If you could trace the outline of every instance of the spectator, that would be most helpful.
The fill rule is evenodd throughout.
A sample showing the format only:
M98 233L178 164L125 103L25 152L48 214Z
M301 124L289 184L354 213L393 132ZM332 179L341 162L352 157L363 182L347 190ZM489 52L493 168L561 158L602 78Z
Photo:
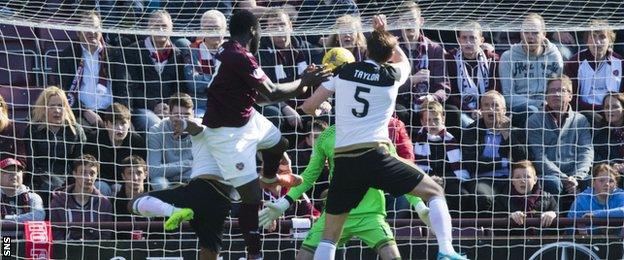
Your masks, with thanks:
M595 153L594 160L597 163L606 163L611 164L619 173L624 173L624 102L624 94L609 92L604 98L601 106L604 109L602 115L603 119L598 123L599 127L594 131L593 141Z
M16 130L16 126L13 121L9 117L8 110L8 106L3 97L0 95L0 159L11 157L20 160L24 165L25 159L24 149L25 149L23 141L19 137Z
M133 113L133 123L136 130L140 132L146 132L152 126L158 123L161 119L155 114L157 105L166 102L165 98L170 96L177 92L186 92L185 83L185 60L180 50L174 46L167 35L152 35L125 49L125 60L131 80L129 96L131 98L130 103ZM171 16L165 11L159 10L154 12L149 16L148 29L154 31L172 32L172 26Z
M311 62L311 54L319 51L313 51L309 43L291 35L293 30L290 16L283 10L275 9L268 13L267 20L267 31L282 33L284 34L261 38L260 47L258 54L258 59L263 70L272 82L283 83L292 82L301 77L300 76ZM264 106L262 110L264 115L273 122L276 126L280 127L280 118L285 118L289 125L282 128L287 132L292 132L295 128L302 129L304 121L301 115L295 111L294 107L298 107L313 91L313 88L308 88L307 92L291 102L284 102L274 105Z
M47 203L47 193L62 186L66 180L66 174L71 171L70 161L78 156L80 152L80 147L86 139L83 129L77 122L68 102L66 93L58 87L53 86L44 89L41 93L32 109L31 120L25 130L24 136L27 158L27 167L32 175L29 184L35 191L41 194Z
M584 112L598 112L603 109L602 104L604 98L607 92L624 92L624 81L622 81L622 57L612 50L613 44L615 40L615 32L609 28L607 21L603 20L592 20L589 24L589 28L600 28L585 33L585 38L588 48L578 53L567 62L565 68L565 74L572 79L574 95L573 96L572 107L575 111Z
M406 2L404 9L408 11L401 16L399 21L400 23L409 24L411 28L402 30L400 40L401 46L411 62L412 68L410 80L399 90L401 99L399 103L407 108L419 108L423 100L435 100L441 103L447 100L448 82L445 82L444 67L444 59L445 51L443 47L437 43L433 42L422 33L421 29L425 19L421 15L421 10L418 5L412 2ZM414 94L412 96L404 94Z
M508 181L511 171L511 162L516 162L522 160L527 160L526 142L524 140L524 131L512 127L510 118L506 116L506 107L504 98L498 91L491 90L482 95L479 107L481 116L464 131L462 138L462 151L463 167L471 173L473 180L468 183L468 190L477 195L477 211L491 214L494 208L496 194L503 194L508 185Z
M172 183L187 183L190 179L192 169L193 159L191 147L191 136L187 134L175 134L182 133L183 121L194 118L193 105L192 99L188 94L178 93L170 98L169 105L171 108L171 115L166 119L151 128L148 134L147 143L148 148L147 153L149 165L149 179L151 187L155 190L161 190L170 187Z
M420 125L420 117L419 113L421 106L424 101L439 101L444 107L447 129L459 136L457 129L460 124L460 117L459 108L446 102L450 90L450 86L445 74L445 68L444 57L446 52L442 46L426 37L421 30L424 23L420 8L413 2L405 2L401 10L408 10L400 16L398 21L402 24L409 24L411 28L402 30L399 41L404 52L410 60L412 68L410 78L404 85L399 88L399 93L397 99L397 114L403 114L406 109L412 112L399 118L409 126L416 127ZM419 128L408 129L412 134L412 130Z
M21 162L13 158L6 158L0 162L0 190L1 194L0 213L0 220L4 221L11 220L20 223L28 221L43 221L45 217L42 198L37 194L30 190L29 187L23 184L23 172L25 168Z
M432 179L445 188L445 192L451 214L457 216L457 211L469 211L474 210L474 207L469 205L470 202L474 203L474 199L468 199L469 192L465 189L465 183L470 177L469 172L461 168L460 164L462 157L458 143L454 136L446 130L444 123L444 110L441 104L436 101L425 101L422 106L421 121L422 126L415 136L412 136L414 143L415 162L417 166L432 177Z
M84 154L74 162L72 171L75 183L53 193L50 205L50 221L71 223L67 230L60 229L54 232L54 238L57 240L103 240L111 238L111 232L96 228L88 228L80 226L89 223L100 223L113 221L113 211L112 206L108 199L101 194L95 185L100 168L97 159L93 156L88 154Z
M103 182L98 182L98 189L102 195L109 197L114 195L118 188L117 181L121 179L120 175L117 171L117 165L126 157L132 155L137 155L146 158L146 148L144 139L136 133L130 131L130 111L124 105L117 103L113 103L109 110L103 113L104 127L99 129L94 133L88 136L88 141L84 148L84 152L95 156L100 164L99 168L100 178Z
M366 58L366 39L362 31L362 26L360 18L352 15L345 15L336 19L333 29L343 33L332 34L327 40L325 45L329 48L338 47L344 48L352 52L356 61L364 61Z
M480 96L490 90L497 90L499 86L497 64L499 56L492 51L480 48L484 43L481 27L479 23L474 21L466 24L464 30L457 32L457 41L459 44L459 49L454 49L445 55L446 70L451 81L449 97L449 103L461 109L461 126L466 127L473 123L477 118L475 111L479 108L479 103Z
M111 201L111 203L114 207L116 213L114 213L116 221L130 221L136 218L141 218L140 216L131 214L128 210L128 203L133 199L144 193L146 184L145 181L148 175L148 169L145 160L139 156L131 155L122 160L119 166L119 170L122 174L123 183L120 190Z
M561 75L563 67L563 61L560 53L556 46L546 38L545 23L543 19L540 15L532 13L526 16L522 24L521 43L514 44L509 50L503 53L500 60L499 69L502 93L505 97L509 109L513 112L512 119L514 125L524 128L526 119L531 114L538 111L543 108L548 76L552 74Z
M198 29L198 25L199 23L198 18L202 18L197 14L201 14L209 10L217 10L229 17L233 10L233 6L235 1L231 0L207 1L174 0L159 0L155 1L151 0L150 7L153 8L164 8L165 11L171 14L172 20L172 24L175 26L176 30L194 30ZM157 6L154 5L156 2Z
M552 225L553 221L557 216L558 205L555 196L543 190L538 181L536 170L532 163L527 160L523 160L514 164L512 174L511 184L507 193L510 196L497 196L500 203L496 204L502 206L496 212L504 215L509 214L508 216L515 225L524 226L527 218L541 218L541 227L548 227ZM519 234L534 233L534 228L530 228L510 233L514 234Z
M194 79L189 82L188 90L193 98L193 102L196 107L195 112L197 116L201 116L205 113L206 107L206 101L205 92L220 62L215 57L219 47L224 40L223 34L225 35L227 26L225 16L220 12L216 10L209 10L202 15L201 22L201 30L206 33L218 33L220 36L201 37L197 37L194 42L190 44L190 61L186 69L188 78Z
M617 187L620 175L614 168L607 164L598 164L593 171L592 186L585 189L582 193L578 194L574 203L568 214L568 218L620 218L624 217L624 190ZM595 228L588 230L578 230L585 235L588 231L593 234L605 233L604 230Z
M570 104L572 97L572 84L569 78L565 75L548 79L545 111L532 114L527 120L529 148L534 159L536 167L539 171L544 182L544 190L556 195L565 193L574 194L578 189L579 181L583 181L588 177L590 168L593 162L594 151L592 146L591 127L585 116L572 110Z
M76 118L85 128L90 129L101 126L103 122L98 112L107 109L114 101L128 105L128 94L126 72L122 65L121 55L119 49L108 45L104 42L101 31L101 18L94 10L83 14L80 25L94 30L77 32L79 41L65 48L59 55L59 68L61 76L61 85L68 95L68 100Z
M354 0L303 0L298 10L299 15L295 23L301 28L294 28L297 29L303 29L311 31L316 31L325 30L327 25L332 23L344 15L359 16L360 12ZM309 35L306 40L312 44L318 46L324 46L321 35Z

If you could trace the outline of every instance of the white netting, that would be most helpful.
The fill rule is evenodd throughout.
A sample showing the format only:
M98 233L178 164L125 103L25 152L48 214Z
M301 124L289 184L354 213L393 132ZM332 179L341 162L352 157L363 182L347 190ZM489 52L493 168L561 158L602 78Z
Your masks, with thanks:
M205 57L207 52L191 45L199 36L228 36L211 30L200 30L200 18L204 11L217 7L228 19L233 10L248 8L264 17L287 2L292 5L285 9L292 16L293 32L298 41L296 50L279 51L268 37L263 38L258 58L260 65L275 82L291 82L307 64L320 62L324 52L344 41L332 42L331 35L353 33L354 27L334 27L335 20L343 14L360 14L362 22L361 32L369 32L372 15L382 13L388 16L391 29L396 29L397 36L406 37L400 30L413 28L414 21L396 21L406 12L400 1L258 1L257 6L245 1L122 0L96 1L28 1L9 0L0 2L0 93L8 105L8 114L15 122L0 133L1 157L22 156L26 162L28 174L52 183L54 174L72 174L72 160L83 153L94 153L105 171L99 175L111 184L123 184L120 168L122 154L143 156L153 177L156 173L166 175L171 182L179 181L189 171L189 162L167 161L188 154L188 140L171 141L172 146L149 146L157 142L167 142L172 129L165 129L151 141L147 129L155 118L138 109L157 110L154 105L168 99L178 89L193 96L196 113L203 114L205 100L203 90L217 66ZM442 56L442 49L449 51L458 46L456 32L470 21L479 21L487 41L499 56L520 40L521 23L528 13L539 13L545 18L547 32L565 32L568 38L549 33L549 37L563 57L562 65L578 64L573 80L583 77L578 70L585 65L604 73L590 79L609 86L608 90L623 91L612 83L621 81L622 65L615 55L606 71L605 65L595 66L583 56L571 57L587 47L585 35L591 20L604 19L619 36L624 28L622 3L615 1L418 1L425 22L422 28L426 36L440 42L440 47L425 49L437 53L423 62L419 47L406 48L414 67L431 71L430 84L446 83L453 87L457 76L448 75L454 56ZM547 249L544 258L554 258L555 253L582 256L584 250L560 242L573 241L586 245L603 259L622 259L621 220L594 218L597 231L610 230L610 235L599 234L572 237L573 227L587 225L592 218L566 219L573 196L563 196L559 202L558 218L550 228L540 229L542 215L529 211L525 226L508 222L510 212L492 205L486 211L474 207L482 201L469 194L453 193L447 191L454 223L454 244L471 258L486 259L526 259L548 244L560 243L561 249ZM27 125L34 120L37 96L52 84L68 91L74 83L80 62L72 57L83 50L78 35L93 30L79 24L84 10L98 10L102 17L102 31L107 46L107 60L98 64L106 68L106 83L125 91L112 90L114 101L131 105L134 140L120 145L110 143L106 125L93 125L84 114L76 114L86 133L84 137L63 137L47 131L49 115L42 116L44 130ZM55 258L66 259L111 258L121 255L127 259L168 256L195 259L199 245L188 225L180 232L164 233L159 219L133 218L115 208L108 213L100 208L65 208L66 202L44 210L56 209L56 214L80 212L89 224L78 224L77 232L88 238L55 241ZM469 139L470 128L461 125L462 115L446 107L448 131L456 138L449 146L440 148L434 140L418 140L421 121L413 102L419 93L417 88L409 88L398 98L404 106L397 111L411 138L408 142L419 166L435 168L437 162L443 165L441 174L449 186L460 170L492 169L491 164L511 166L491 156L484 159L478 153L498 153L493 147L481 148ZM388 219L404 259L432 259L437 252L437 244L405 200L388 199ZM291 116L295 109L304 100L304 96L287 103L258 109L278 127L291 142L289 149L295 174L304 172L312 152L311 140L320 129L305 126L311 118ZM591 115L589 124L574 129L574 136L583 136L578 130L587 130L593 135L591 145L606 153L595 162L621 163L622 125L603 125ZM263 242L264 259L292 259L300 247L302 239L291 234L291 222L285 221L281 232L266 232ZM173 37L172 41L180 50L162 72L142 43L147 35L164 35ZM228 219L224 232L223 258L232 260L244 256L245 247L234 217ZM153 31L146 28L151 11L166 9L173 18L173 32ZM339 252L345 259L374 258L376 254L362 242L354 239ZM12 234L23 231L23 227L4 220L1 233L19 240L12 248L14 258L25 259L23 236ZM512 143L497 147L515 152L524 148L528 154L537 146L553 148L562 145L549 139L550 130L541 137L543 144ZM319 209L323 207L322 191L327 188L326 169L314 188L308 194L313 205ZM53 198L50 190L28 177L26 184L42 196L46 204ZM545 81L545 75L528 74L522 79L509 74L500 75L502 81L528 82L537 79ZM281 36L286 32L281 27L278 31L266 19L262 19L263 36ZM501 191L495 190L494 203L520 204L533 202L513 200ZM294 211L298 217L308 218L311 210L303 203ZM69 226L82 221L70 218L51 225L57 232L70 221ZM501 177L498 187L502 189L512 188L509 177ZM520 142L527 142L536 132L518 133ZM95 95L78 103L99 102L106 95ZM516 70L525 65L518 61L501 60ZM17 201L2 197L2 209L9 208ZM457 159L456 149L466 154L471 151L475 157ZM522 116L529 106L519 111L508 107L509 114ZM113 235L104 239L92 238L99 231ZM609 205L615 212L624 205L622 200ZM622 53L621 39L613 43L614 51ZM365 53L362 48L354 48L356 58L361 59ZM332 112L319 118L333 123ZM572 145L575 156L585 143ZM167 185L149 178L151 187ZM109 185L114 199L119 186ZM543 158L534 155L530 159L539 164ZM34 165L45 165L48 169L32 169ZM98 109L101 118L106 116L106 109ZM359 35L353 34L350 43L355 44ZM53 148L42 145L43 141L55 144ZM597 148L600 141L612 146ZM479 136L481 147L488 137ZM553 164L569 161L558 157ZM155 154L160 159L150 160L149 153ZM73 144L86 144L82 148L69 147ZM96 215L106 216L106 220L98 221ZM427 157L437 152L442 157ZM571 72L559 67L559 72ZM1 211L3 219L9 213Z

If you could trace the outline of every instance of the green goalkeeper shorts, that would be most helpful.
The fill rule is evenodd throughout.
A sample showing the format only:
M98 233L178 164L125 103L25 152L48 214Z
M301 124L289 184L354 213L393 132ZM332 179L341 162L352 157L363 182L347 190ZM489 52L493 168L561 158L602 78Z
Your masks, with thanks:
M336 246L341 246L348 242L352 237L356 237L360 239L368 246L376 251L383 246L390 244L395 244L395 240L391 230L383 215L362 215L364 216L353 217L348 217L344 225L341 237ZM302 245L301 249L308 251L313 253L322 239L322 236L325 224L325 213L323 213L319 219L314 223Z

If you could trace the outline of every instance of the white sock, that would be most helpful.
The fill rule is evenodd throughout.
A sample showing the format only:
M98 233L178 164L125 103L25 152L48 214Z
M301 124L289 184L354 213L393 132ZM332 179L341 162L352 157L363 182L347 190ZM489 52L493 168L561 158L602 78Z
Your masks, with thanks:
M146 217L168 217L172 215L176 211L180 209L176 207L159 199L151 196L145 196L136 200L132 206L133 211L136 213Z
M446 254L450 254L455 253L452 244L452 226L451 219L446 201L444 197L439 196L435 196L430 198L429 202L431 227L434 230L437 241L439 245L439 252Z
M329 240L321 240L321 241L318 245L315 251L314 258L314 260L334 260L335 256L336 246L334 242Z

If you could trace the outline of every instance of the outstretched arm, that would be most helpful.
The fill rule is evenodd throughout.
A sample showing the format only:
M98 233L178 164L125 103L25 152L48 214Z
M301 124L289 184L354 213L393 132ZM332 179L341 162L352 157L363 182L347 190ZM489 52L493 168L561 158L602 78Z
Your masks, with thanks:
M264 80L263 83L257 86L258 91L263 95L266 100L272 103L286 101L300 95L306 92L308 88L317 86L328 79L331 73L327 71L323 71L321 68L317 68L313 65L310 65L302 75L301 79L292 82L280 84L276 84L269 80Z

